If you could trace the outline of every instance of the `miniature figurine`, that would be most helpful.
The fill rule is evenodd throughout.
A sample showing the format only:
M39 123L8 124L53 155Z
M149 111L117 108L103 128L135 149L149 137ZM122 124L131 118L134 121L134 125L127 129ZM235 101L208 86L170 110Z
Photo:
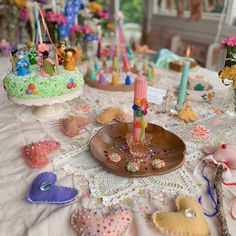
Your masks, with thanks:
M36 56L37 56L36 52L35 52L34 48L31 48L29 51L28 56L30 65L31 64L32 65L37 64Z
M55 63L49 58L49 54L48 50L49 50L48 46L46 44L42 43L43 44L39 44L38 48L39 52L39 59L40 57L38 64L40 67L40 72L41 76L46 77L53 76L55 73Z
M62 44L57 46L58 56L59 61L59 65L63 65L65 62L65 51L66 47L64 43L62 43Z
M178 118L188 123L188 122L192 122L197 120L198 119L198 115L194 112L192 111L191 106L191 101L187 100L184 104L184 105L181 110L180 110L178 114Z
M30 65L29 61L26 60L24 56L22 51L18 50L20 51L17 51L16 55L18 59L16 62L16 67L17 75L20 76L24 76L31 73L30 69L28 68Z
M75 66L75 59L74 57L75 53L76 53L74 49L70 48L71 49L66 49L65 51L66 55L65 66L64 65L65 70L74 71L76 69Z
M162 107L162 113L164 113L169 112L170 108L169 110L169 104L171 99L174 99L174 95L172 90L169 88L168 88L166 92L166 94L163 98L163 101L161 105Z

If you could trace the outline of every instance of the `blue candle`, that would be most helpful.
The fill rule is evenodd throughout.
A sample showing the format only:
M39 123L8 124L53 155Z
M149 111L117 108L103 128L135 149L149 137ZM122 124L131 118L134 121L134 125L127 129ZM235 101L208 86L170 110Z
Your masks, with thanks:
M190 62L188 61L184 61L184 65L182 74L180 86L179 85L178 99L177 104L180 106L182 106L184 102L185 98L186 91L187 85L188 75L190 67Z
M125 81L125 85L129 86L130 84L131 86L131 80L130 75L127 75Z

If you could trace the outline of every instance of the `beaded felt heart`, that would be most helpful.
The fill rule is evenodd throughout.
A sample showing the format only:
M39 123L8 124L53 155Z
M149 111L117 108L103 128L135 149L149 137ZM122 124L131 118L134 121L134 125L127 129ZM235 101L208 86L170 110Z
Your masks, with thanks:
M178 235L199 236L207 236L211 234L209 230L208 225L205 219L201 208L197 201L193 198L189 196L182 196L177 196L176 200L177 212L154 212L152 216L153 222L158 229L163 233L171 235Z
M104 214L99 213L97 210L92 210L88 209L78 210L73 213L71 217L71 222L72 226L78 233L78 235L91 236L122 236L125 232L130 226L133 219L133 214L128 210L120 207L112 210L111 212Z
M49 141L45 140L47 141L41 141L37 143L28 144L28 145L21 147L20 148L21 151L24 159L25 159L28 165L32 168L41 168L47 164L48 162L48 160L47 155L52 152L59 148L60 144L58 142L54 141Z
M75 200L78 194L77 190L73 188L64 187L60 186L56 186L57 177L54 173L50 172L44 172L40 174L33 180L29 191L26 198L28 202L40 204L38 203L57 204L67 204Z

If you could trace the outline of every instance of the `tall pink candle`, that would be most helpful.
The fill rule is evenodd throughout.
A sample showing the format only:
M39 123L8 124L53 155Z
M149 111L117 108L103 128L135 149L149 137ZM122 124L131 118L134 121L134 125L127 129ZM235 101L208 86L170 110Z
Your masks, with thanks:
M142 137L142 131L144 132L145 127L143 127L146 120L147 119L145 119L147 111L146 113L147 106L145 109L143 109L145 105L143 106L142 102L146 101L147 95L147 82L143 75L139 75L137 79L135 80L134 85L134 103L133 110L134 108L133 123L133 134L134 140L139 141L141 141Z

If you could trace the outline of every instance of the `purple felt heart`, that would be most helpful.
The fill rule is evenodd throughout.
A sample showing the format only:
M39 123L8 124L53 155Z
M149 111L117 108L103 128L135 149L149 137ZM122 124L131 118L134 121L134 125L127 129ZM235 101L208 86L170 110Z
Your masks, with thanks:
M39 203L60 204L67 204L71 202L77 198L78 192L76 189L72 188L57 186L55 184L57 180L57 176L53 173L49 172L44 172L40 174L33 180L29 191L26 198L28 202L35 203Z

